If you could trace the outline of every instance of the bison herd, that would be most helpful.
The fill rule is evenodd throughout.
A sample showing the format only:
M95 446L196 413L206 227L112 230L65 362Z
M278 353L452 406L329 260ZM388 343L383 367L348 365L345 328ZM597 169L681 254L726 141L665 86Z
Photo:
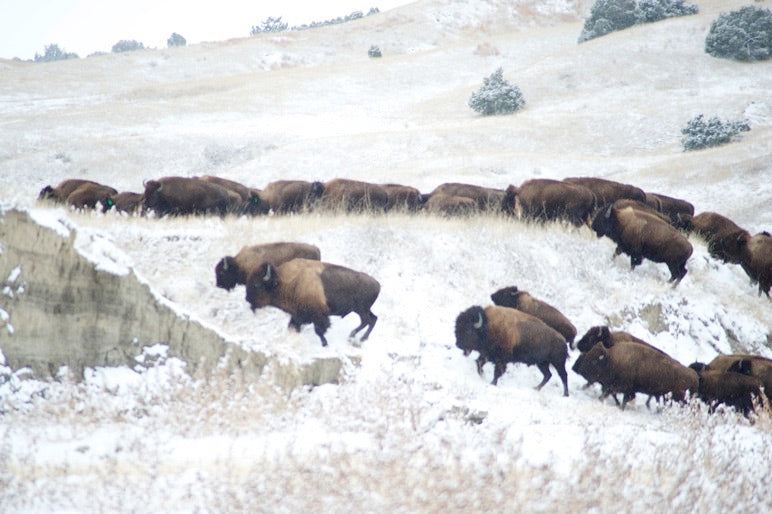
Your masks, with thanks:
M278 215L328 209L350 212L422 211L447 216L494 213L537 222L558 221L580 226L588 225L598 237L608 237L617 245L614 255L627 254L633 269L645 259L667 265L674 288L684 278L693 248L687 237L692 232L705 240L711 257L740 266L768 298L772 280L772 236L766 232L753 235L722 215L708 211L695 215L693 205L685 200L648 192L634 186L600 178L534 179L502 189L455 183L442 184L426 195L410 186L335 179L325 182L280 179L259 189L214 176L168 177L144 181L144 192L122 192L90 180L72 179L42 189L38 198L67 204L75 208L111 210L141 215L169 216L199 214ZM513 286L492 293L493 306L472 306L458 315L455 327L456 346L466 355L477 351L477 371L482 375L485 363L493 363L495 385L510 362L537 366L544 377L537 390L550 381L552 366L562 380L564 397L569 395L565 365L569 347L580 351L572 369L591 383L600 383L603 398L611 395L622 408L639 393L659 401L665 398L681 401L695 395L711 405L726 404L748 415L755 403L768 401L772 386L772 360L752 355L721 355L709 364L695 363L687 367L655 347L624 332L615 332L606 327L593 327L575 344L576 328L559 310ZM303 324L312 324L323 346L328 345L324 334L330 326L329 317L356 313L361 321L350 337L364 330L361 340L367 340L378 318L371 309L380 291L380 283L367 274L321 260L321 250L310 244L283 242L244 247L236 256L224 256L215 266L216 286L230 291L239 284L245 286L246 300L253 310L270 305L289 313L289 327L299 331Z

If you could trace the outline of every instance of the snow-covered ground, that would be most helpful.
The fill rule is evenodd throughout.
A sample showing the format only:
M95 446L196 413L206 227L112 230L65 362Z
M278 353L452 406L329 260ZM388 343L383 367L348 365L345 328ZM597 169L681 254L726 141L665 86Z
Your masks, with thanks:
M176 308L247 347L288 355L340 355L348 362L342 383L286 393L265 380L247 381L239 376L188 377L182 363L153 346L136 368L90 369L83 383L35 381L0 367L0 511L339 511L542 510L764 512L772 509L767 480L772 454L772 424L767 414L751 422L732 413L710 416L698 405L649 410L639 398L622 412L569 371L570 398L563 398L557 376L540 392L533 391L541 376L536 369L513 365L495 388L476 375L474 363L454 347L453 324L458 313L474 304L486 305L493 290L515 284L561 309L583 334L592 325L608 324L648 340L685 364L740 350L771 356L772 302L756 293L741 268L715 262L696 238L686 278L673 290L664 266L646 262L631 273L628 259L610 260L614 245L583 228L535 226L493 215L452 220L396 213L384 216L317 214L290 217L153 219L71 212L35 201L41 187L74 177L91 178L123 190L141 191L142 180L167 175L216 174L258 187L280 178L325 179L341 177L413 185L426 192L441 182L460 181L502 188L534 177L603 176L692 201L698 211L717 210L753 232L772 228L772 62L747 64L715 59L703 52L705 33L719 12L744 5L738 1L703 1L699 15L634 28L576 45L589 2L424 0L359 21L321 29L44 64L0 61L0 205L32 210L39 220L63 218L83 236L76 244L84 255L119 273L129 268ZM372 309L380 318L369 340L360 347L345 340L357 317L333 318L326 349L308 326L299 335L286 330L287 315L273 309L250 312L241 287L230 294L214 286L213 264L246 244L289 239L317 244L324 259L364 271L381 281L382 293ZM681 152L680 129L697 114L750 119L752 128L737 143L698 152ZM469 97L497 67L525 93L526 109L511 116L480 118L465 105ZM366 57L373 43L384 51L381 60ZM24 281L24 262L12 282Z

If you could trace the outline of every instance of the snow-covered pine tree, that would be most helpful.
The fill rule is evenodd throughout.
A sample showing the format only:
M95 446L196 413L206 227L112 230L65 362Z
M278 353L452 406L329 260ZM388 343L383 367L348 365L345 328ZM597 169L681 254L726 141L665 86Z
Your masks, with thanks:
M705 44L705 51L712 56L745 61L765 60L772 57L772 10L759 7L747 6L737 11L722 14L712 22Z
M510 114L520 109L525 105L525 101L521 91L516 85L512 85L503 78L503 68L498 68L493 74L484 79L484 84L479 90L472 94L468 102L469 107L479 113L484 115L503 114Z

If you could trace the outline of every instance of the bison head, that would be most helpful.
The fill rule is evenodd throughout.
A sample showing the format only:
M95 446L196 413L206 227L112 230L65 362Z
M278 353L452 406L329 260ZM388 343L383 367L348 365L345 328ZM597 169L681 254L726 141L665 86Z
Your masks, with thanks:
M234 258L229 256L225 256L217 264L215 268L216 282L216 286L230 291L236 286L238 278L238 267Z
M608 376L610 363L608 351L603 345L596 344L587 352L580 355L572 369L590 382L597 382L604 383L604 378Z
M504 196L502 200L502 210L506 213L512 215L516 215L516 197L519 191L517 187L513 185L509 185L506 190Z
M279 281L276 267L269 263L264 263L251 273L247 279L246 284L246 299L253 311L266 306L270 304L273 292L279 287Z
M41 189L38 199L43 200L53 198L54 198L54 192L53 188L49 185L48 185Z
M579 349L582 353L589 351L596 343L601 342L608 347L610 340L610 329L606 326L596 326L591 328L590 328L584 336L571 347L575 349Z
M593 220L591 227L598 237L599 238L605 235L609 236L612 234L614 225L613 214L613 204L612 204L596 214Z
M492 302L497 305L506 307L517 308L519 304L519 298L522 292L515 286L511 286L500 289L491 295Z
M456 346L463 351L464 355L467 356L473 351L479 351L483 346L487 336L487 317L482 307L477 306L473 306L457 316L455 329L456 341Z

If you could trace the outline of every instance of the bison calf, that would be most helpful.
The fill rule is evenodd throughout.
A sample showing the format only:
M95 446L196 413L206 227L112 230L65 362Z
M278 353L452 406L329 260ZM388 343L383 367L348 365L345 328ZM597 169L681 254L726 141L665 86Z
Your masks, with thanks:
M328 345L324 334L330 325L329 316L334 315L344 317L352 312L357 313L362 323L348 335L351 339L361 330L368 327L360 341L365 341L369 336L377 320L371 309L380 292L380 283L367 274L341 266L308 259L294 259L278 266L268 263L263 264L249 274L246 283L246 299L253 310L271 305L291 314L290 326L298 330L304 324L312 323L324 347Z
M467 355L476 350L480 355L477 361L478 373L482 372L482 367L486 361L494 362L494 376L492 384L496 385L500 377L505 371L508 363L523 363L527 365L536 365L543 375L543 381L535 387L538 391L551 379L550 364L555 368L563 383L563 396L569 396L565 364L567 357L567 346L563 337L556 331L535 317L511 308L496 306L485 307L473 306L457 316L455 330L456 346Z
M699 396L701 400L710 406L710 412L714 412L717 405L722 404L732 407L748 418L750 412L755 412L754 403L761 402L761 391L762 383L758 378L735 372L711 370L704 363L694 362L689 367L697 372L699 379Z

